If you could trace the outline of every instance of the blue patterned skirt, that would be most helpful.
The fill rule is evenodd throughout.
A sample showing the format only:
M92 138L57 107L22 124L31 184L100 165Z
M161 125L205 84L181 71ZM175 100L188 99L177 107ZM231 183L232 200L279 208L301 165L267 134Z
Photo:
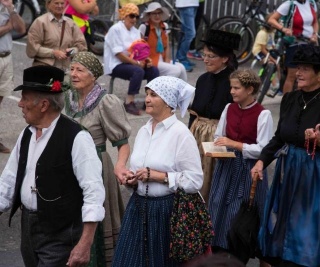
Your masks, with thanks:
M316 153L314 160L307 154L305 149L289 146L288 154L278 159L272 186L268 195L265 212L264 220L260 229L259 238L260 247L264 256L278 258L284 260L293 262L300 265L312 267L320 266L320 152ZM283 176L281 178L281 160L284 160Z
M227 235L231 225L232 221L239 210L242 202L249 199L250 190L252 182L250 171L255 164L257 160L253 159L244 159L241 152L235 150L236 158L220 159L217 163L213 175L209 199L209 210L215 234L212 245L218 247L225 249L229 248L227 239ZM256 191L255 202L258 207L260 218L262 218L268 187L267 173L264 171L264 179L258 182Z
M170 244L170 220L173 204L174 194L162 197L150 197L146 198L135 193L131 197L127 206L121 227L119 238L117 242L116 249L112 265L114 267L142 267L147 266L146 262L149 261L148 267L172 267L179 266L176 262L169 258ZM144 221L146 222L144 227Z

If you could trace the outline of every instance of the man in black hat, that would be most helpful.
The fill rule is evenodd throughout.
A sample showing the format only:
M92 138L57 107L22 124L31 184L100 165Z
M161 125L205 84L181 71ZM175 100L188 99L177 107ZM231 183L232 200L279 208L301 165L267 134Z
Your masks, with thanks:
M29 68L24 71L23 84L17 87L15 91L22 90L22 97L19 103L24 118L29 125L21 133L4 170L0 178L0 215L11 208L9 226L12 218L19 207L22 207L21 233L21 250L24 263L27 267L52 266L86 266L90 259L90 249L92 244L97 223L104 218L103 202L105 197L105 192L102 181L102 167L90 134L77 123L69 119L60 113L64 106L64 97L62 93L66 86L63 82L64 72L57 68L49 66L37 66Z
M11 54L12 46L12 37L11 32L13 29L22 34L25 32L25 24L23 20L15 10L13 5L12 0L0 0L0 71L0 106L4 97L9 96L14 87L13 80L13 66ZM0 142L0 153L10 153L10 149Z

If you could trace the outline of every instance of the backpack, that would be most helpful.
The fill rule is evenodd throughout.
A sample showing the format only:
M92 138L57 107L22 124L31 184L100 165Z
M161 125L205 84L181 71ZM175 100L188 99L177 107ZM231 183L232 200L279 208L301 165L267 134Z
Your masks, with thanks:
M132 58L135 60L143 60L147 59L150 55L150 47L148 43L143 39L139 39L139 40L134 41L128 49L129 55L130 53L130 58Z
M142 23L146 25L146 28L145 33L143 37L144 40L148 41L148 39L150 32L150 24L148 22L144 22L146 23ZM165 25L163 28L164 32L166 29Z
M290 2L290 6L289 11L287 15L281 17L280 20L281 21L282 21L284 27L287 28L292 24L292 18L294 13L295 7L294 0L289 0ZM309 0L311 6L314 10L316 7L316 5L315 0Z

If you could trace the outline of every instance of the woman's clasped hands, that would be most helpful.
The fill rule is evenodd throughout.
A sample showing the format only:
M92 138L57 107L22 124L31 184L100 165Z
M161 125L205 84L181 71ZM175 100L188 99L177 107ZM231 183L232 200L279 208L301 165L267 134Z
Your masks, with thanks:
M317 144L317 146L320 146L320 123L316 125L315 128L309 128L305 130L305 139L308 140L308 139L315 140Z
M135 173L132 171L128 171L125 176L125 185L130 186L134 186L138 183L139 179L140 181L145 182L149 181L150 175L150 168L148 171L148 168L141 168L136 171L136 173Z

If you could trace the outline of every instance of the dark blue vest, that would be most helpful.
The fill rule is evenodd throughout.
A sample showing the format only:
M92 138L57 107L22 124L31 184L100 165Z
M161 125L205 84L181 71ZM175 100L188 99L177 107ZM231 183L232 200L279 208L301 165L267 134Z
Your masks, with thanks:
M80 125L76 122L71 120L65 116L61 115L53 132L47 144L37 162L36 169L35 179L37 191L37 197L38 217L44 232L50 233L54 232L72 223L76 220L81 219L81 210L83 203L83 198L82 191L74 174L73 170L71 153L74 140L76 136L82 129ZM30 126L25 129L21 142L20 155L19 159L13 203L10 215L9 224L10 225L12 216L21 205L21 199L20 192L25 173L28 156L29 145L31 137Z

